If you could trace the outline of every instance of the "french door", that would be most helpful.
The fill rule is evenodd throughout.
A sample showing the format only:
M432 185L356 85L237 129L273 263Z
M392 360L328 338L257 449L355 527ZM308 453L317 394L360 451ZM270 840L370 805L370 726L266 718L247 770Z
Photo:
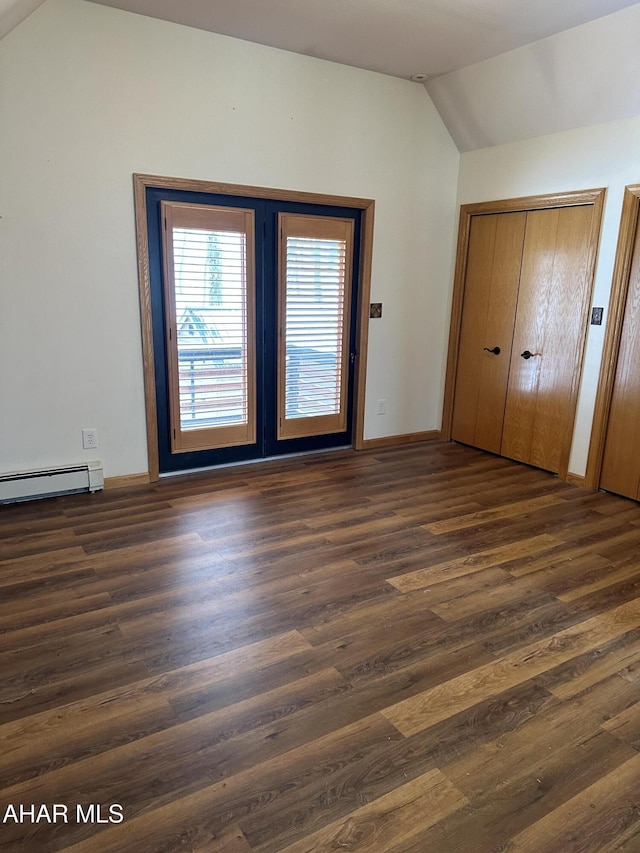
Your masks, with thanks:
M166 473L281 454L351 445L360 217L359 210L250 198L147 188L148 230L160 473Z

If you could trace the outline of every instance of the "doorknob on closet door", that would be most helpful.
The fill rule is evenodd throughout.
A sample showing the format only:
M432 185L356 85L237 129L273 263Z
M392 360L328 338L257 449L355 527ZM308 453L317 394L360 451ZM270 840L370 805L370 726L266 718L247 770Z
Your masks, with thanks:
M541 353L533 353L528 350L525 350L525 351L521 353L521 357L526 360L527 360L532 357L535 356L541 355Z
M501 351L500 346L496 346L492 348L484 347L483 350L494 354L495 355L499 355Z

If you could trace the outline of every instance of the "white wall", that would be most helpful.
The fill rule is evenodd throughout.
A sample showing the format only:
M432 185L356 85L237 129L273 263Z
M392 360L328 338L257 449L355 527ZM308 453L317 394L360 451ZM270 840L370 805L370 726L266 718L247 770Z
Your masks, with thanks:
M606 186L607 192L593 302L597 306L608 306L623 194L625 185L640 183L640 117L465 153L461 158L459 185L459 204L489 200ZM605 311L603 326L589 326L585 361L569 470L581 476L585 472L606 320L609 314Z
M258 46L76 0L49 0L0 43L0 471L71 462L97 455L81 449L81 427L96 427L106 476L147 471L147 462L131 174L137 172L375 198L376 207L372 300L383 302L383 319L371 323L365 438L439 428L440 422L459 155L423 87L389 77ZM377 399L387 399L387 415L375 415Z

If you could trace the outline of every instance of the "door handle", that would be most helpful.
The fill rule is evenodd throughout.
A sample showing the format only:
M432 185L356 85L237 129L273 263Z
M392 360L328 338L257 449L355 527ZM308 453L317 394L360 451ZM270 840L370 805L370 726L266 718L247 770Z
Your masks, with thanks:
M528 350L525 350L525 351L521 353L521 357L526 360L527 360L532 357L535 356L541 355L541 353L533 353Z
M492 348L491 349L484 346L483 350L494 354L495 355L499 355L501 351L500 346L496 346Z

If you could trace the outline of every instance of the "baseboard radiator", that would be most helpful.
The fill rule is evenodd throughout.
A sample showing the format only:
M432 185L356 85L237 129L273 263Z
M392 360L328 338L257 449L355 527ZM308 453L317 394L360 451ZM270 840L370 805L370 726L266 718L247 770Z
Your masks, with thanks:
M79 492L94 492L103 488L104 482L102 463L98 460L81 464L45 469L0 474L0 504L5 504Z

